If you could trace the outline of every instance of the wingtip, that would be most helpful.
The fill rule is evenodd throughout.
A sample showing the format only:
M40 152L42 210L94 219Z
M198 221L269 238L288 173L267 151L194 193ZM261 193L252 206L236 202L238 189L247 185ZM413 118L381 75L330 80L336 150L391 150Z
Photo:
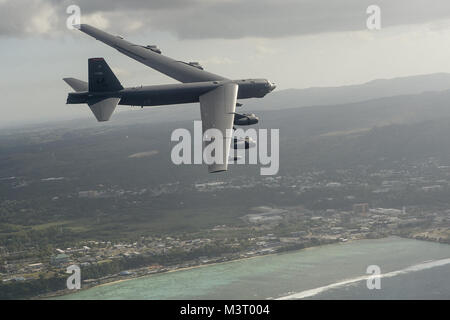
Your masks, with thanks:
M74 29L81 30L81 29L83 25L81 24L73 24L72 26Z
M90 30L94 29L98 29L88 24L77 24L79 25L74 25L74 27L83 32L85 32L89 30L90 28Z
M225 172L228 170L223 170L225 169L221 170L211 171L208 173L218 173Z
M217 173L227 171L228 168L227 164L211 164L213 165L209 165L208 168L209 173Z

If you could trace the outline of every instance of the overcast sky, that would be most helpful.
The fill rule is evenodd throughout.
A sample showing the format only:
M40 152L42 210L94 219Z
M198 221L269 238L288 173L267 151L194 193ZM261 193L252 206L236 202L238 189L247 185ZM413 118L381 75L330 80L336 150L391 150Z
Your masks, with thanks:
M70 4L78 4L81 9L81 22L90 24L140 44L157 44L165 54L179 60L201 62L206 69L229 78L266 78L277 83L278 89L301 88L316 86L337 86L367 82L374 79L443 72L450 72L450 0L255 0L130 0L126 1L112 0L0 0L0 50L1 78L0 127L9 124L74 118L89 114L89 108L79 105L64 105L69 89L61 79L65 77L87 78L87 58L103 56L113 69L124 86L170 83L174 81L129 58L76 30L68 30L65 26L68 15L65 11ZM381 30L367 30L367 6L377 4L381 9Z

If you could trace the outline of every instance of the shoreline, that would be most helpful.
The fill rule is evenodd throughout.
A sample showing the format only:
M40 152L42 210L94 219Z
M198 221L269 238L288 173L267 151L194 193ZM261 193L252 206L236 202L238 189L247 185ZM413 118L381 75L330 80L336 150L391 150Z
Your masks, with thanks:
M67 289L55 292L37 296L31 299L44 300L53 298L57 300L57 298L97 287L100 287L112 285L124 282L152 276L160 274L166 274L174 272L178 272L191 270L209 266L219 265L264 257L278 255L293 253L331 245L343 245L365 240L378 240L390 238L395 238L429 242L440 243L440 242L427 239L416 239L411 237L407 237L395 235L390 235L378 238L370 238L350 239L344 242L341 241L333 243L315 245L299 249L288 250L280 252L276 252L256 255L248 257L241 257L225 261L194 265L190 266L170 269L170 266L162 269L168 269L170 270L159 271L121 279L114 279L110 281L106 278L104 283L87 286L75 291L76 292ZM137 269L128 270L133 272L142 269L148 268L148 266ZM115 276L111 278L116 278L121 276Z
M149 277L160 274L166 274L174 272L178 272L190 270L204 267L236 262L263 257L286 254L291 253L303 251L311 249L330 245L345 244L363 240L372 240L385 239L391 237L403 238L396 236L387 236L373 239L369 238L354 239L350 239L344 242L339 241L334 243L322 244L306 247L301 249L287 250L286 251L263 254L247 257L242 257L225 261L202 264L195 265L187 267L182 267L174 269L158 272L136 276L123 279L118 279L85 287L75 291L75 292L65 289L65 290L47 294L38 296L33 298L38 300L45 299L55 298L76 293L79 292L97 287L100 287L112 285L119 283L138 279L146 277ZM140 269L132 269L131 271ZM148 267L142 267L147 269Z

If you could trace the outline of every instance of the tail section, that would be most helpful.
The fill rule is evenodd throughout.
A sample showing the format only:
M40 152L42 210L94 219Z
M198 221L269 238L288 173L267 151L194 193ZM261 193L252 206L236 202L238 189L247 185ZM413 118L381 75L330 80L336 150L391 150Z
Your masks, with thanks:
M103 58L92 58L88 60L89 87L89 92L101 92L118 91L123 89L123 87L108 65Z
M72 104L87 103L98 121L108 121L120 100L120 93L117 92L123 89L123 87L103 58L92 58L88 60L88 67L89 81L85 82L74 78L66 78L62 79L76 92L69 93L67 101L68 104Z

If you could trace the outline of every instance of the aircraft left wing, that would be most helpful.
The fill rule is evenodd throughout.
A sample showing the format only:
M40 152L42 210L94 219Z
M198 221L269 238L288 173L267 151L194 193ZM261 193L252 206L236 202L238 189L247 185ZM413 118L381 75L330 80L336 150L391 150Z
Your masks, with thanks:
M238 85L234 83L227 83L219 87L200 96L200 104L203 133L210 129L214 128L219 130L221 134L219 138L223 139L223 150L218 163L209 164L208 168L210 173L214 172L227 171L228 160L233 132L232 127L233 129L234 116L238 91ZM205 135L209 138L217 139L218 138L213 135ZM210 141L205 143L205 148L212 142Z
M183 83L227 80L229 79L223 77L203 70L203 68L197 64L191 64L184 62L175 60L161 54L159 50L156 50L150 46L143 46L131 43L119 36L115 36L86 24L79 25L79 30L116 49L120 52L162 73Z

